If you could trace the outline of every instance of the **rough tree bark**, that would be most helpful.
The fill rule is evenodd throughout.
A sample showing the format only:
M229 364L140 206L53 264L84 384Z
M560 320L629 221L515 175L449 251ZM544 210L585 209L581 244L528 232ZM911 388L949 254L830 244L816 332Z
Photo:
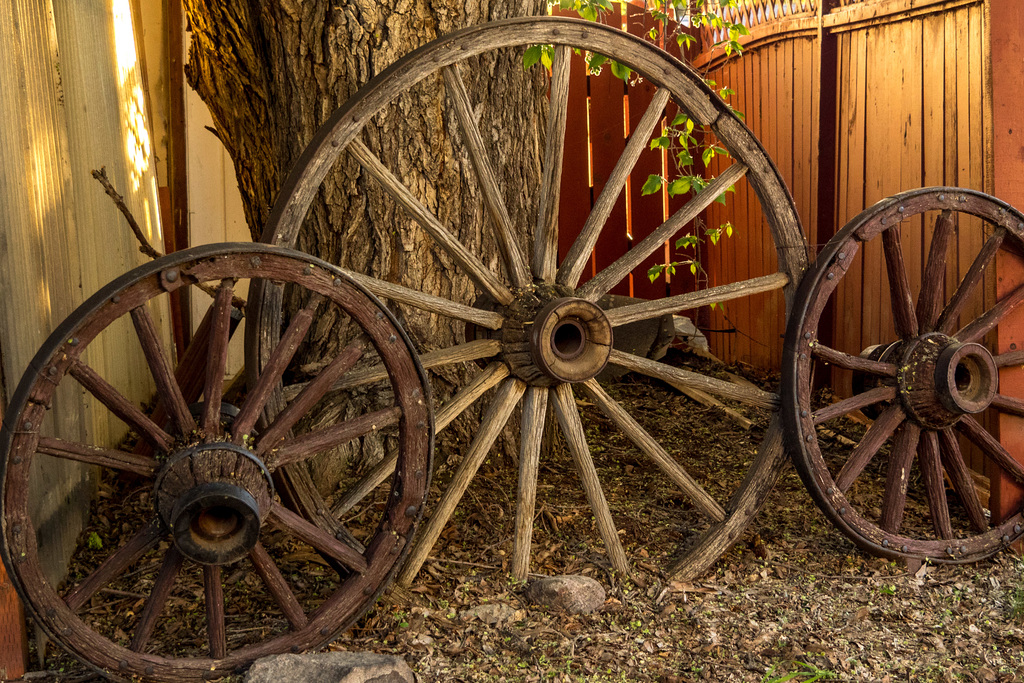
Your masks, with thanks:
M211 110L217 133L233 160L247 221L254 239L259 239L279 186L303 148L326 117L374 75L414 48L458 28L504 17L542 14L546 0L399 0L393 4L369 0L184 0L193 40L186 71L189 82ZM430 239L349 159L328 177L300 233L299 247L348 268L469 303L475 296L469 280L457 273L445 256L430 248ZM502 270L472 169L438 76L384 110L363 141L494 271ZM537 69L524 71L520 55L510 52L495 59L480 58L462 72L478 111L481 131L517 131L488 140L514 222L522 227L523 245L528 243L541 162L546 86ZM404 324L423 351L464 334L462 325L413 310L399 310ZM339 341L329 317L317 321L306 356L309 360L337 348ZM336 481L330 472L353 453L339 452L313 465L315 481ZM334 419L338 413L363 409L375 397L367 396L337 404L318 419ZM382 455L382 444L366 439L360 456L373 461ZM457 371L450 371L434 389L442 396L461 380Z

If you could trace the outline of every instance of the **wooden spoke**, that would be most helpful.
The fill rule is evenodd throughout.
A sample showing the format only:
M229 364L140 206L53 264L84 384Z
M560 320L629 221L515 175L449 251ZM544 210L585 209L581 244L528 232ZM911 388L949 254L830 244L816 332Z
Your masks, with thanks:
M196 429L196 424L174 374L174 370L159 338L156 325L147 305L143 304L130 312L131 318L156 386L158 395L172 417L180 434L189 434Z
M951 298L944 308L936 325L936 330L945 334L950 334L968 298L983 278L985 271L994 258L1006 234L1005 228L1000 227L995 230L985 243Z
M225 657L227 652L223 588L222 584L221 569L219 565L203 565L205 602L208 636L211 657L218 659Z
M91 368L79 360L75 360L70 364L69 371L72 377L120 419L131 427L157 450L166 451L174 440L138 408Z
M848 460L843 466L835 480L836 486L841 492L845 493L882 446L904 420L905 416L899 405L895 404L886 408L867 431L861 440L853 450Z
M1016 351L1012 351L995 356L994 359L997 367L1005 367L1017 365L1024 365L1024 350L1018 350Z
M615 570L626 576L631 575L629 564L620 540L592 458L590 454L583 427L570 384L559 384L553 391L554 409L594 515L600 535L605 544L612 565Z
M221 402L227 359L227 349L231 334L230 330L234 281L225 279L218 288L212 305L213 311L211 337L206 366L202 420L202 427L208 436L219 434L221 427Z
M576 287L600 235L629 176L641 154L647 147L652 133L662 118L663 111L672 95L667 88L658 88L636 128L631 134L623 151L588 216L584 225L558 270L557 282L572 288Z
M448 485L431 514L397 579L398 584L405 586L410 585L439 537L444 527L477 471L489 452L495 440L507 422L513 410L525 391L526 385L516 378L508 378L502 383L483 418L474 438Z
M924 431L918 451L918 460L923 482L929 505L933 527L937 536L942 539L953 539L953 534L947 500L940 456L939 435L933 431Z
M918 449L918 443L920 439L920 427L908 420L902 423L896 432L888 465L880 525L887 531L895 533L901 525L904 513L911 466Z
M474 165L487 209L494 225L498 243L512 282L517 287L525 287L532 284L531 274L515 239L515 232L498 184L495 172L485 148L484 142L474 117L469 96L457 65L450 65L441 69L447 92L454 108L464 140Z
M986 531L988 527L988 522L976 490L968 467L964 459L956 435L950 430L939 431L940 450L941 458L954 489L957 493L965 509L972 528L979 533Z
M130 538L127 542L108 557L87 577L64 598L65 602L72 611L76 611L89 601L96 592L106 585L156 545L163 536L162 523L155 519Z
M912 296L906 270L901 242L901 235L899 226L895 226L882 232L883 246L887 273L890 286L890 296L894 323L897 334L905 339L918 336L918 324Z
M945 290L945 278L946 258L956 229L949 210L942 212L936 221L926 266L922 278L922 283L916 310L916 316L921 333L934 330L940 313Z
M747 471L743 482L734 494L728 505L730 514L724 522L712 526L708 533L713 542L702 544L694 550L689 551L673 563L666 574L670 577L693 577L711 567L735 542L742 534L746 526L741 515L736 511L749 511L750 515L756 514L768 494L774 486L781 472L790 463L783 447L783 429L780 414L775 411L770 419L754 463Z
M577 291L577 295L595 301L606 293L687 224L694 219L718 197L745 175L748 169L743 163L734 163L654 231L613 263L600 272Z
M720 303L782 288L790 282L789 277L783 273L776 273L748 280L644 302L607 310L606 315L612 328L627 324L706 305Z
M71 442L56 438L39 436L36 452L56 457L114 469L132 472L144 476L153 477L158 467L157 461L150 457L122 451L101 448L76 442Z
M993 398L990 405L999 411L1019 416L1024 417L1024 400L999 394L996 394Z
M251 563L291 626L293 630L299 630L307 626L308 620L301 606L284 577L262 545L258 541L254 548L250 551L249 556Z
M979 317L953 335L957 340L963 343L976 342L997 326L1000 321L1024 300L1024 285L1020 285L1012 292L1004 297L991 308Z
M813 422L815 426L857 410L882 402L891 401L896 397L896 388L892 386L880 386L846 399L840 400L814 412L813 417Z
M487 391L495 386L510 373L505 363L490 363L490 365L439 409L435 417L435 434L439 433ZM339 517L348 512L373 490L391 476L395 469L399 454L397 449L392 449L387 456L339 499L331 510L334 515Z
M321 552L337 560L351 569L361 574L367 570L367 560L359 553L326 531L317 526L275 501L271 506L268 516L277 525L300 540L304 542Z
M722 506L670 455L661 446L629 413L606 392L596 380L591 379L579 385L582 389L631 441L653 461L692 501L707 517L716 522L722 522L727 515Z
M473 323L488 329L497 330L501 328L504 318L500 313L471 307L440 297L427 294L352 271L342 269L346 274L373 294L383 299L388 299L451 318Z
M971 415L964 415L956 424L957 429L966 436L1013 479L1019 484L1024 484L1024 465L1018 462L1013 457L999 442L994 436L990 433Z
M534 248L533 273L535 277L546 282L552 282L556 274L558 239L558 217L565 134L567 118L567 109L572 51L567 45L556 45L553 59L547 131L543 162L543 175L541 183Z
M735 400L758 407L773 409L778 408L779 400L776 394L687 371L621 351L612 349L609 359L611 363L648 376L656 378L671 384L678 384L710 393L722 398Z
M152 589L137 623L129 648L135 652L143 652L146 646L166 603L182 565L183 557L173 544L167 550Z
M870 360L859 356L855 356L841 352L816 342L811 347L811 354L825 362L841 368L883 377L895 377L897 369L895 364Z
M274 469L304 460L318 453L331 449L360 437L398 423L402 415L402 408L395 406L379 410L321 429L303 434L297 437L283 441L271 449L263 447L263 441L257 450L257 454L267 456L268 465Z
M496 339L480 339L446 348L433 351L423 354L420 358L421 365L426 369L431 369L459 363L494 357L501 351L501 341ZM382 365L377 365L372 367L353 372L340 379L333 385L332 390L345 390L385 380L388 374Z
M454 236L437 219L383 164L375 155L358 140L353 140L347 148L349 152L368 173L375 178L397 203L403 207L459 265L478 286L501 304L506 305L512 301L513 297L509 289L475 256Z
M531 386L527 390L522 410L520 460L516 503L515 538L512 565L512 574L514 578L521 581L527 578L531 553L539 459L543 439L549 392L549 388Z
M284 373L305 336L323 299L319 294L314 294L305 307L295 314L261 371L259 378L249 392L232 424L232 435L235 443L242 443L243 438L251 432L264 409L271 394L277 387Z
M306 383L285 409L280 412L260 437L259 452L265 452L287 436L294 425L329 391L336 380L355 365L363 353L369 341L363 334L350 343L310 382Z

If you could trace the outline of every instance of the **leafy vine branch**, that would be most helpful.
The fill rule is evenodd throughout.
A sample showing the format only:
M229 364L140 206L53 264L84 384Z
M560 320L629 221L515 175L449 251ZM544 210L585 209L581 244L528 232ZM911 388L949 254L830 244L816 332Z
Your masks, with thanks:
M729 157L728 151L716 142L710 130L705 125L698 128L689 116L680 111L652 137L649 145L651 150L660 149L673 161L671 173L649 175L641 189L643 196L663 192L669 197L699 194L714 178L706 173L715 156ZM710 51L721 50L728 56L739 55L744 51L739 38L750 34L745 25L730 18L740 16L735 10L746 0L646 0L645 9L667 32L663 37L665 41L674 40L681 49L688 50L698 45L698 33L722 37L707 47ZM650 267L648 276L652 282L664 274L674 275L678 267L687 267L694 277L706 280L706 275L700 263L705 240L716 246L722 238L733 236L734 226L728 221L716 227L707 226L703 219L697 218L694 231L678 238L674 245L680 259ZM611 0L550 0L548 7L577 12L585 20L598 21L607 13L618 13ZM601 54L588 52L584 55L590 74L599 74L606 65L615 76L628 83L638 78L630 68ZM530 68L539 62L547 69L552 68L553 45L534 45L524 53L524 68ZM735 91L708 78L705 72L703 81L726 101ZM649 30L644 38L657 43L661 37L658 27ZM727 193L736 191L733 185L715 199L724 206ZM734 113L742 119L744 114L734 109ZM696 166L699 158L702 168Z

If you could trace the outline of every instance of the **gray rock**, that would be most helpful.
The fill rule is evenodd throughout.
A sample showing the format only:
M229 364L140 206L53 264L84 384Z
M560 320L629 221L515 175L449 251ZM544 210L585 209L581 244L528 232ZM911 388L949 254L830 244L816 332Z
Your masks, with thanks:
M245 683L415 683L415 676L403 659L398 657L365 652L329 652L305 654L285 654L266 657L258 660L253 664L245 678Z
M651 319L632 323L614 328L613 345L616 350L657 360L663 356L674 337L672 315L668 314ZM597 303L604 310L643 302L645 300L618 295L609 294L601 298ZM617 381L628 371L616 365L609 365L597 376L600 381Z
M507 605L499 603L490 603L469 608L463 612L460 617L462 621L470 621L474 619L478 619L483 622L490 625L499 625L516 617L516 610Z
M576 575L561 575L539 579L530 584L526 591L526 597L533 603L563 610L572 614L583 614L595 611L605 604L606 595L603 586L596 580L586 576Z

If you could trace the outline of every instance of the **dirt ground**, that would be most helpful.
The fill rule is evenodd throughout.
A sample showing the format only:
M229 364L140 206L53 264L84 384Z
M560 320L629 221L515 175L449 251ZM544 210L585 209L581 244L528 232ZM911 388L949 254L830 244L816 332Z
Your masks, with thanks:
M677 551L685 530L699 521L684 499L585 402L581 402L591 448L626 549L644 586L613 574L570 460L558 447L542 461L532 570L538 574L578 573L596 577L608 591L604 607L593 615L573 616L528 604L508 574L514 521L515 466L498 458L485 464L411 590L393 590L330 649L366 650L403 656L423 682L645 681L672 683L696 681L1024 681L1024 563L1010 553L970 566L925 565L911 574L905 564L868 557L832 528L814 505L792 467L788 467L763 510L738 543L704 576L692 582L673 581L659 572ZM658 384L626 378L611 390L673 452L697 459L724 492L744 475L768 416L749 414L756 424L749 432L723 417L718 409L701 406ZM52 645L33 676L37 680L87 681L94 675ZM262 586L242 568L228 575L227 599L255 600ZM178 585L172 597L201 616L202 587ZM114 588L133 610L147 591L128 577ZM444 485L457 444L439 443L437 487ZM170 617L166 632L199 628L187 617ZM109 482L105 501L132 499ZM105 518L98 528L110 539L118 521ZM142 495L137 506L105 514L109 517L147 509ZM304 579L313 591L320 577L315 571ZM112 615L128 608L98 604ZM923 502L908 500L908 516Z

